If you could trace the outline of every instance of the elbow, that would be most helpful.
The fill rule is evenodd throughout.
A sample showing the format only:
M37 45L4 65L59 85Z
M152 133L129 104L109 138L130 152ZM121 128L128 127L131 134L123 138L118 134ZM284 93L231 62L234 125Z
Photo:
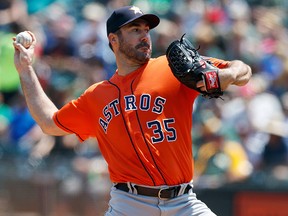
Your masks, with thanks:
M44 134L49 135L53 135L51 130L53 127L53 123L55 124L52 119L53 118L35 118L37 117L34 118L37 123L41 129Z
M247 83L249 81L252 76L252 70L250 66L246 64L246 69Z
M237 60L233 62L235 67L232 67L236 69L234 70L239 72L234 73L236 76L233 83L234 85L243 86L247 84L251 78L252 76L252 70L250 66L242 62L242 61Z
M252 75L252 70L250 66L248 64L247 67L248 65L248 69L249 81L251 79Z
M55 135L51 133L51 129L49 127L43 126L40 125L40 127L43 133L47 135L53 135L51 136Z
M62 130L53 122L50 123L42 124L39 125L43 133L47 135L54 136L62 136L67 134L69 133L67 133Z
M50 126L46 125L40 125L42 124L39 125L43 133L47 135L54 136L54 134Z
M243 79L243 85L246 85L250 80L252 76L252 70L250 66L249 65L245 65L246 67L245 72L246 70L246 72Z

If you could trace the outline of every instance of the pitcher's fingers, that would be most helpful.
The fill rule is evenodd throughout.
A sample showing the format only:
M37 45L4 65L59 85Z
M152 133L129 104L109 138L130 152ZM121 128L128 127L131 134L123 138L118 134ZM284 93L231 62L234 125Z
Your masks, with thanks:
M25 52L26 48L20 43L17 43L15 39L13 43L15 49L21 51L21 52Z
M32 46L34 43L34 47L37 42L36 37L37 36L33 35L35 34L30 31L25 31L30 34L32 38Z

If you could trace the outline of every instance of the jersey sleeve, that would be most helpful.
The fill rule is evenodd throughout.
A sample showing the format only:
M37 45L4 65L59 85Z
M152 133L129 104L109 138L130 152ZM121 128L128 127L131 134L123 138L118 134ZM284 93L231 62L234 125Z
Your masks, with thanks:
M216 67L221 69L226 68L228 67L229 63L229 61L226 61L224 60L211 57L209 57L208 60Z
M91 136L92 132L92 121L90 113L88 104L87 103L87 96L89 93L88 89L86 92L81 95L78 99L70 101L69 103L64 106L54 114L53 119L56 125L63 130L72 134L76 134L79 139L81 142L85 140Z

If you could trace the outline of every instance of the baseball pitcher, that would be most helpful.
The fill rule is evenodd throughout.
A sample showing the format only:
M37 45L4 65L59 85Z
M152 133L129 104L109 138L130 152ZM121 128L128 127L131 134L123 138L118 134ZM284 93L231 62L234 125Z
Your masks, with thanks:
M14 40L15 54L15 65L19 74L23 91L31 114L45 133L56 136L76 134L81 142L91 137L97 138L102 155L107 162L111 181L113 185L111 189L109 207L105 216L127 215L136 216L158 215L175 216L186 215L201 216L210 216L215 215L204 203L198 200L193 190L193 162L191 130L192 126L192 111L194 102L198 95L215 98L221 97L226 88L230 85L244 86L251 77L251 68L240 60L227 61L199 55L197 50L184 36L167 46L167 54L156 58L151 58L152 47L150 35L150 31L158 25L160 21L159 16L152 14L145 14L138 8L134 6L125 6L114 11L107 21L107 36L110 47L115 55L117 66L115 73L111 78L90 86L80 97L73 100L58 110L42 89L36 76L32 63L36 39L34 34L30 32L33 39L32 45L27 49Z

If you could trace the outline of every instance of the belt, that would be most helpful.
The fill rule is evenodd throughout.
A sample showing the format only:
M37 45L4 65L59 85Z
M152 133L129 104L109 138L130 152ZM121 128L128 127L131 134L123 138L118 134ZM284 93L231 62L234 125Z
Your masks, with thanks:
M128 184L129 184L137 191L132 193L146 196L157 197L160 199L169 199L174 198L181 195L190 193L189 192L191 188L192 190L192 186L189 184L186 185L184 190L179 195L180 189L181 191L181 186L175 186L169 187L169 186L161 188L150 188L137 185L133 185L129 183L118 183L114 185L114 187L120 190L127 192L132 192L129 188Z

